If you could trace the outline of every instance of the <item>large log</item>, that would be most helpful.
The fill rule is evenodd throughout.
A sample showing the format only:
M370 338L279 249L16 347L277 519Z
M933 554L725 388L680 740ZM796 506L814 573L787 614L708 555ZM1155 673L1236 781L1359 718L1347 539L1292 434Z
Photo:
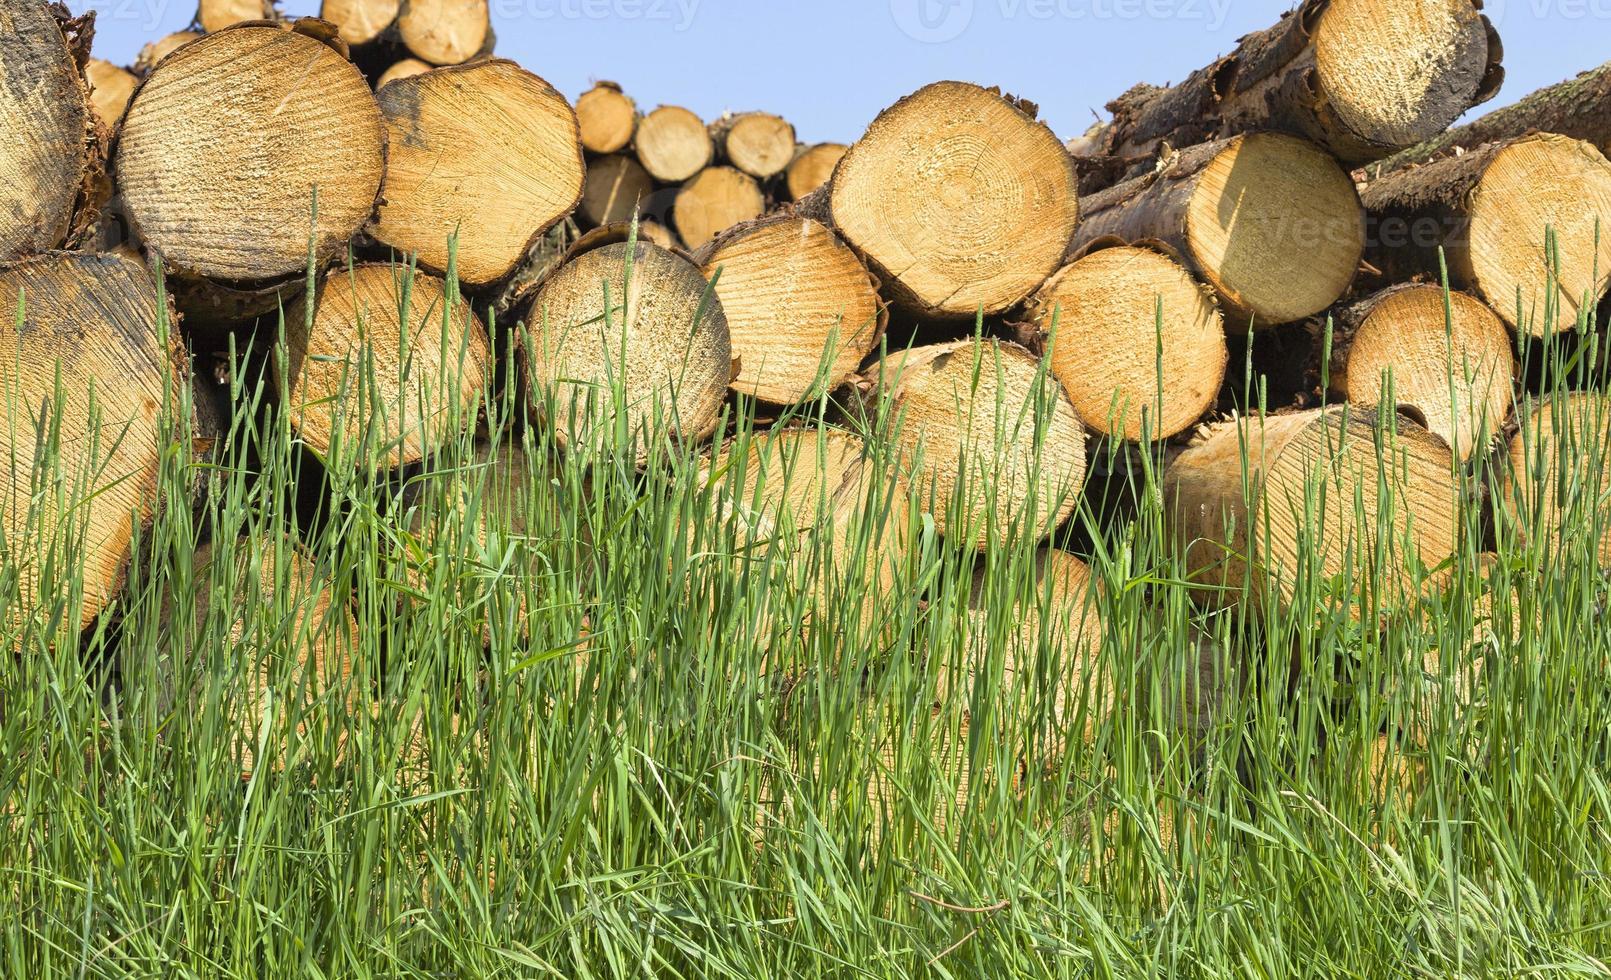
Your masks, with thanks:
M685 184L677 193L672 215L673 225L684 243L691 249L699 249L707 244L723 231L761 216L766 208L765 196L753 178L731 167L717 166L707 168Z
M1187 576L1208 603L1228 603L1243 596L1245 587L1286 607L1298 596L1320 595L1351 602L1350 613L1360 620L1416 600L1420 588L1415 569L1434 569L1453 553L1461 524L1452 453L1445 441L1405 420L1382 418L1370 410L1345 406L1220 423L1167 466L1163 489L1172 540ZM1385 526L1379 521L1387 494L1393 497ZM1382 568L1373 567L1377 547L1386 554Z
M784 172L794 158L796 146L795 128L781 117L762 111L725 116L712 124L710 129L714 145L720 157L740 171L760 181L766 181Z
M618 153L630 146L637 129L638 114L635 102L615 82L601 81L577 99L576 112L579 120L582 144L588 152L603 155Z
M1567 392L1551 396L1530 407L1510 439L1497 468L1500 517L1510 530L1509 540L1538 549L1548 565L1558 565L1583 550L1573 542L1588 542L1591 555L1603 567L1611 567L1611 511L1606 504L1611 492L1611 398L1596 392Z
M878 295L878 283L854 252L824 225L803 216L776 216L730 229L695 255L705 277L714 283L730 329L733 353L740 366L731 388L770 404L794 405L830 392L849 380L882 337L886 316Z
M639 211L641 205L655 190L654 180L633 156L622 154L594 157L587 165L585 186L578 209L579 216L589 225L602 226L631 221Z
M124 583L133 529L153 518L166 429L176 422L177 383L186 370L176 331L160 337L157 291L145 267L122 257L59 253L28 259L0 269L0 307L10 312L0 319L0 399L9 422L0 451L0 531L16 590L2 620L11 636L50 596L68 595L82 585L82 616L64 625L69 631L90 623L114 600Z
M1130 440L1170 438L1195 424L1214 406L1225 378L1229 356L1223 321L1212 292L1198 283L1185 268L1164 253L1144 247L1118 246L1094 251L1059 270L1031 299L1026 310L1031 324L1049 343L1051 367L1086 426L1099 433Z
M676 106L661 106L639 120L633 143L638 160L655 179L664 183L680 183L691 178L710 165L714 158L714 146L705 123L689 110Z
M1547 132L1592 142L1602 153L1611 154L1611 62L1571 79L1537 91L1516 103L1486 114L1471 123L1452 129L1366 168L1372 176L1379 176L1408 166L1427 162L1490 143L1518 138L1533 132Z
M476 56L490 53L493 43L488 0L403 0L396 22L397 37L412 55L433 65L443 66L464 64Z
M890 397L888 421L905 465L911 470L919 501L932 515L938 532L982 551L1017 534L1038 541L1072 515L1086 476L1085 430L1067 395L1031 352L997 340L967 340L891 354L865 373L865 387Z
M104 133L109 134L114 133L121 121L139 81L133 73L100 59L91 59L85 64L84 75L90 86L90 95L92 107Z
M1218 293L1230 329L1260 328L1304 319L1328 309L1349 289L1365 245L1365 219L1353 181L1331 158L1310 142L1282 134L1253 134L1193 147L1163 160L1156 171L1081 200L1082 221L1074 242L1076 254L1100 243L1158 244L1173 252Z
M528 395L535 413L550 425L561 445L603 443L606 450L619 427L635 442L639 461L661 448L650 440L667 437L699 442L713 434L733 371L729 331L721 303L693 263L643 240L630 249L626 242L590 250L566 263L539 288L522 318L527 334L524 360Z
M1481 0L1307 0L1273 27L1243 38L1234 52L1197 71L1175 87L1138 86L1108 105L1114 120L1087 142L1096 156L1119 162L1110 174L1133 177L1167 145L1177 149L1254 131L1281 131L1306 138L1344 162L1372 161L1435 135L1496 92L1503 77L1497 36L1479 11Z
M1516 365L1510 337L1502 320L1481 302L1462 292L1445 293L1441 287L1428 284L1403 284L1342 306L1331 315L1332 332L1328 362L1323 321L1309 325L1315 335L1314 376L1334 396L1365 408L1387 403L1418 412L1429 430L1449 443L1463 462L1500 432L1511 413Z
M920 316L953 319L1000 314L1020 303L1058 267L1079 218L1074 161L1047 127L1036 120L1033 107L969 83L943 82L930 85L885 110L839 163L826 197L832 220L840 234L868 259L898 304Z
M271 20L276 16L274 4L269 0L199 0L194 23L204 33L214 33L243 22Z
M17 0L0 8L0 130L7 134L0 142L0 263L62 246L79 227L86 200L99 174L95 136L95 118L80 66L88 54L89 41L81 22L68 20L64 9L35 0Z
M396 468L425 460L475 422L493 371L490 344L477 315L441 279L400 266L369 264L330 272L320 284L311 321L303 309L292 309L284 318L288 364L281 398L299 438L329 466L350 468L376 462L384 468Z
M1611 162L1590 143L1551 134L1537 134L1419 167L1398 171L1368 185L1363 196L1373 226L1368 261L1395 281L1420 275L1437 282L1440 277L1440 249L1446 258L1451 286L1472 292L1495 310L1514 331L1543 338L1574 328L1580 316L1607 292L1611 255ZM1555 253L1549 253L1549 236L1554 236Z
M311 252L318 263L331 259L350 242L374 209L385 168L386 134L366 81L345 56L322 40L278 25L253 24L228 28L189 43L163 60L138 90L124 120L116 161L118 180L132 225L148 249L162 258L170 272L188 278L235 283L261 283L305 273Z
M545 81L507 60L492 59L391 81L375 93L392 139L382 205L368 232L380 242L418 257L422 264L441 274L448 270L451 238L456 237L456 270L467 286L488 287L512 275L530 247L551 227L575 208L584 187L585 171L576 117L568 102Z
M787 168L785 182L790 199L794 201L801 201L814 193L829 182L838 163L849 149L847 145L836 143L822 143L800 150Z

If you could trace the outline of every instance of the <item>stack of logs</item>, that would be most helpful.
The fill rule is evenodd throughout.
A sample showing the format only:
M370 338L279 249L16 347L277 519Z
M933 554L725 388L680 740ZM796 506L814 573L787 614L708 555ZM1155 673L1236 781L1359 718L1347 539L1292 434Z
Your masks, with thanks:
M1185 561L1209 595L1295 596L1300 567L1332 577L1366 544L1387 538L1435 568L1456 549L1459 473L1516 430L1517 351L1575 332L1606 292L1611 249L1611 64L1458 129L1448 126L1500 89L1500 43L1475 0L1312 0L1173 87L1138 86L1111 104L1112 120L1066 144L1039 122L1035 104L962 81L933 83L884 110L855 144L802 147L784 119L754 111L706 122L678 106L643 113L619 86L600 82L572 104L542 78L492 55L486 0L325 0L322 19L281 20L259 0L203 0L194 31L156 43L129 72L88 57L93 25L41 0L11 0L0 18L19 55L0 66L0 114L26 133L7 148L0 196L0 306L26 301L21 330L0 326L0 362L22 364L15 405L39 405L59 368L72 414L92 384L109 415L147 419L152 431L120 444L119 486L91 515L92 618L116 592L126 555L128 510L149 517L157 454L155 416L187 353L248 343L261 318L284 319L290 370L280 398L305 445L328 461L379 426L386 467L422 464L452 435L432 422L472 411L493 379L498 334L522 323L524 391L566 445L626 411L629 431L647 432L654 414L684 441L709 439L727 398L788 407L826 399L859 422L872 394L888 394L887 433L943 536L985 550L1011 531L1044 539L1070 519L1097 447L1167 445L1165 486ZM361 331L364 350L389 364L410 346L407 370L376 373L373 412L361 417L346 386ZM1259 422L1240 365L1273 358L1296 382ZM160 263L182 332L159 339L152 269ZM22 529L25 474L6 477L5 531ZM1324 461L1334 486L1315 503L1304 479ZM623 403L601 404L595 382L608 377L628 387ZM1375 526L1386 480L1400 500L1389 527ZM1528 493L1512 487L1494 497L1519 513ZM936 343L909 349L890 323Z

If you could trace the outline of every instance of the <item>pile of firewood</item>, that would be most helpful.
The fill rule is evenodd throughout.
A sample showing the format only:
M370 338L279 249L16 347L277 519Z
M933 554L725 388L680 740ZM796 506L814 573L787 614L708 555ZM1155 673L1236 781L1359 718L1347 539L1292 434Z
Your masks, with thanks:
M13 405L36 407L62 384L68 435L88 427L88 388L105 416L146 426L120 442L89 521L93 616L122 580L130 511L149 517L157 471L156 412L188 357L271 337L282 315L290 368L277 395L307 447L326 459L380 423L391 468L429 461L447 435L431 422L477 406L512 335L530 351L518 362L534 417L559 425L606 377L628 389L622 405L592 404L590 426L624 411L635 431L656 411L683 440L709 439L729 397L782 407L829 399L846 418L868 419L869 394L889 395L899 420L888 433L943 535L982 548L1009 512L1044 537L1070 518L1096 447L1168 445L1165 482L1188 563L1207 585L1239 586L1252 562L1277 597L1292 594L1292 569L1315 560L1327 571L1388 531L1366 517L1390 480L1400 496L1391 536L1436 568L1461 535L1457 473L1513 431L1521 387L1516 351L1569 334L1607 290L1611 237L1611 64L1453 131L1450 125L1501 87L1500 45L1477 0L1312 0L1173 87L1140 86L1111 103L1112 120L1065 144L1038 120L1035 104L962 81L933 83L883 111L855 144L801 146L786 120L756 111L705 121L675 105L644 112L619 86L601 82L573 103L521 65L494 57L486 0L325 0L322 19L282 20L264 0L203 0L193 30L154 43L128 71L88 57L94 24L40 0L7 0L0 22L14 56L0 64L0 113L19 133L0 154L0 301L8 309L0 340ZM400 370L375 373L370 415L355 411L347 384L360 333L364 352ZM0 478L7 535L25 526L27 466ZM1291 513L1309 471L1326 461L1333 486L1319 512ZM1270 418L1251 422L1246 363L1258 365ZM157 267L181 329L159 333ZM13 424L12 457L30 463L36 436ZM1377 411L1401 417L1384 443ZM1495 495L1519 508L1525 491Z

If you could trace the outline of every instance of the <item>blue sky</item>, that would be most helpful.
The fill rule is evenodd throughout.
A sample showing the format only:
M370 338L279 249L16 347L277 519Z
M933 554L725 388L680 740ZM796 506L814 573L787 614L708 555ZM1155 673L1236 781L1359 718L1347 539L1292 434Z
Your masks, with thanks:
M806 142L854 140L881 108L931 80L953 78L995 85L1041 103L1043 116L1064 138L1083 131L1103 104L1137 81L1172 82L1232 47L1241 34L1266 26L1291 5L1285 0L491 0L499 53L518 61L574 98L598 77L619 81L645 110L661 103L681 104L710 119L725 110L766 109L786 116ZM1508 80L1495 106L1611 59L1611 0L1486 0L1505 42ZM194 12L194 0L68 0L74 11L98 10L96 55L126 65L147 40L184 27ZM291 14L316 14L320 0L283 0L282 9Z

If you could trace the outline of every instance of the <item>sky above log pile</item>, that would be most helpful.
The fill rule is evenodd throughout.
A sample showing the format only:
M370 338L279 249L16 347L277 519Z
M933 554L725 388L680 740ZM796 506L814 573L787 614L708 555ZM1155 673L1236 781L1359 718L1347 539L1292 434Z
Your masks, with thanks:
M764 109L788 117L804 141L851 141L884 106L929 82L950 77L994 85L1039 102L1044 119L1064 138L1082 133L1107 101L1138 81L1173 82L1233 47L1237 37L1270 24L1290 5L1282 0L490 0L499 53L538 73L573 99L599 78L617 81L646 109L664 103L683 105L710 119L727 110ZM1611 0L1486 0L1505 42L1508 79L1493 109L1611 58ZM67 0L73 11L97 10L96 56L126 66L146 41L186 27L194 12L194 0ZM283 0L281 10L294 15L317 14L320 0Z

